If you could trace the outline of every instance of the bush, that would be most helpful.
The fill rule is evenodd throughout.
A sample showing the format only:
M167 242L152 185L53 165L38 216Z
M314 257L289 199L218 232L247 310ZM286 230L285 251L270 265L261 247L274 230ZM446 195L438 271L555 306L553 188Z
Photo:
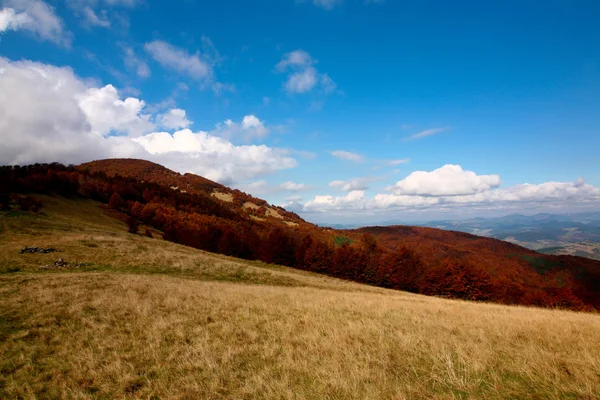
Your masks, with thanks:
M138 233L139 224L137 220L132 216L129 216L127 219L128 231L129 233L136 234Z

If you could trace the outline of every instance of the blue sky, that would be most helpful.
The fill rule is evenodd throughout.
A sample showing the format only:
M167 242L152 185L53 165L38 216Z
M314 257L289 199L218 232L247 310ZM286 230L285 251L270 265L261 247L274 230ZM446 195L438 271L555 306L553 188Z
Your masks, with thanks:
M528 212L597 209L600 204L600 3L593 1L539 1L330 0L214 1L68 0L8 0L0 3L0 92L0 109L0 137L6 144L0 162L6 164L46 161L78 162L117 156L146 158L181 172L195 172L293 209L309 220L320 222L372 222ZM46 142L43 150L34 147Z

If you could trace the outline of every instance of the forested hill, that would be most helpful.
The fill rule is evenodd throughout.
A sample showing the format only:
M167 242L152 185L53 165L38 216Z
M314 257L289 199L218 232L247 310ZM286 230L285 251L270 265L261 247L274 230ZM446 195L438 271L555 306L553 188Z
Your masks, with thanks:
M379 286L439 296L504 303L580 309L600 309L600 262L579 257L542 255L521 247L497 240L456 232L414 227L375 227L344 231L318 227L303 220L295 214L244 193L192 174L181 175L156 164L141 160L113 159L66 167L59 164L37 164L28 167L0 167L0 209L24 212L43 212L43 206L35 198L36 193L83 197L99 201L115 211L107 214L125 217L134 233L138 224L144 224L162 232L164 239L209 251L247 259L256 259Z

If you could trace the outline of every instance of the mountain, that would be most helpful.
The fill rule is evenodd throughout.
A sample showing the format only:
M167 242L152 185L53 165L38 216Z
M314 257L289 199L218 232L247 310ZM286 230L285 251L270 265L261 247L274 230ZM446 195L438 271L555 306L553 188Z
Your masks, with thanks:
M72 198L81 197L107 204L107 213L128 223L130 231L137 232L141 223L149 236L159 234L166 240L203 250L249 260L259 260L378 286L437 296L515 304L584 309L600 308L600 262L578 257L544 255L510 243L460 232L421 227L397 226L339 230L317 226L304 221L297 215L246 194L192 174L178 174L159 165L140 160L118 159L97 161L77 166L66 167L59 164L37 164L28 167L0 167L0 208L23 212L44 212L36 196L42 194Z

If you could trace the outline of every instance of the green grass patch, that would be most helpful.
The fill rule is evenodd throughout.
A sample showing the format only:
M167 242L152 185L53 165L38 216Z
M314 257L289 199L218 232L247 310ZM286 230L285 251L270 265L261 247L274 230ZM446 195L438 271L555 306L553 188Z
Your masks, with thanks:
M536 250L538 252L543 254L547 254L551 255L563 249L563 247L557 246L556 247L552 247L544 248Z
M353 240L345 236L336 236L332 239L334 240L334 244L339 247L344 245L347 244L349 245L353 243Z
M561 263L551 261L543 257L539 257L527 255L520 255L521 259L525 261L540 274L543 275L554 268L559 267Z

